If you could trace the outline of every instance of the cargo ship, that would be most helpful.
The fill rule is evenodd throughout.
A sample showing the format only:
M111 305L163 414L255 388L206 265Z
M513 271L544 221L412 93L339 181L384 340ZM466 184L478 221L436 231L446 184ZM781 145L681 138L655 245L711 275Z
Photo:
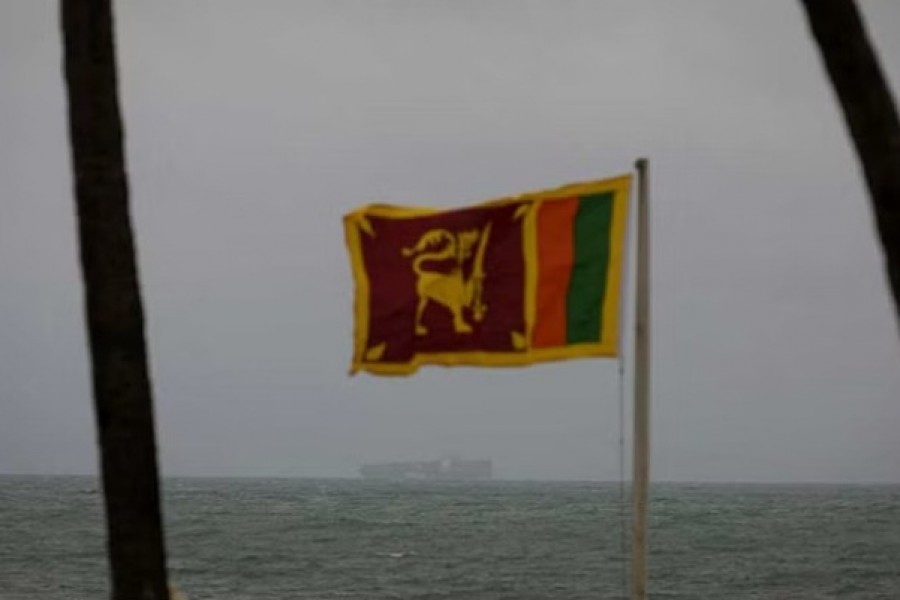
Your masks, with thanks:
M450 480L464 481L473 480L488 480L492 478L492 461L488 459L467 460L456 458L423 461L389 462L385 463L367 464L360 467L359 472L362 477L366 479L397 480Z

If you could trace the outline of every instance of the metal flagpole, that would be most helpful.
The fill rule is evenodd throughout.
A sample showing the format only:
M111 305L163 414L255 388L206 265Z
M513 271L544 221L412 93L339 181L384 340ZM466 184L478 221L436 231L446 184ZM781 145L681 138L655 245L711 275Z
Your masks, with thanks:
M648 198L648 162L646 158L639 158L636 163L638 190L637 251L636 284L635 351L633 469L632 499L633 503L632 544L632 600L647 600L647 569L648 547L647 522L649 470L650 340L650 244Z

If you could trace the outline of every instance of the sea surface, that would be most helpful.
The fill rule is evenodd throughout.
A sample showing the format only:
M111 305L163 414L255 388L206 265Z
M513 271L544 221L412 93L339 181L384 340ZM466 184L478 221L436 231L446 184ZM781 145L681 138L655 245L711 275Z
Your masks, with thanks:
M376 600L625 599L627 567L623 551L629 516L618 484L502 482L466 483L391 483L356 480L174 479L163 482L170 579L193 600L371 599ZM717 485L657 484L652 491L650 598L697 600L900 599L900 486ZM0 600L66 600L99 599L108 597L101 498L94 478L0 476Z

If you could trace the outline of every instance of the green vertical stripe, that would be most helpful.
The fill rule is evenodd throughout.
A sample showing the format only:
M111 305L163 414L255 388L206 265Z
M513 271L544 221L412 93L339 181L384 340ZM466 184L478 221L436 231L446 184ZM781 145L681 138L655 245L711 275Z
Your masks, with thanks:
M573 237L574 249L574 258L567 300L567 344L599 342L601 333L603 300L605 292L610 251L610 236L613 200L613 192L581 197L575 220Z

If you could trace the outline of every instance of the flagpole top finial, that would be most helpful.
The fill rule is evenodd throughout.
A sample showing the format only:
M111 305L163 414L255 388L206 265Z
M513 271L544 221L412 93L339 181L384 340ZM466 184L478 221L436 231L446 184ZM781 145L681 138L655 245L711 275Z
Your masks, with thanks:
M646 169L648 164L648 159L645 157L639 157L635 162L635 168L640 171Z

